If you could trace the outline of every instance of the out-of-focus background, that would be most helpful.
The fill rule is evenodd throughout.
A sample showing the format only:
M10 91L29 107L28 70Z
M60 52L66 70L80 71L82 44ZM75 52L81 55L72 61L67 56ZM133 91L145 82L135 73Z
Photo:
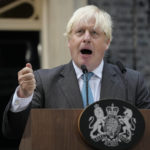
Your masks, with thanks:
M107 53L106 59L120 60L125 66L140 71L143 75L149 90L150 88L150 24L150 0L0 0L0 129L1 127L2 117L4 109L17 84L17 73L21 68L25 66L26 62L30 62L33 66L33 70L40 68L51 68L61 64L67 63L70 59L70 55L67 46L67 40L63 35L65 31L66 25L73 12L80 7L89 4L95 5L109 12L114 22L113 29L113 40ZM7 139L4 137L0 130L0 150L18 150L19 141Z

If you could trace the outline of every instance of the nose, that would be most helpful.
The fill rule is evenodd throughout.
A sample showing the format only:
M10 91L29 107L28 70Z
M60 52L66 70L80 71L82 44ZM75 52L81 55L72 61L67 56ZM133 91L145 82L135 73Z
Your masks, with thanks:
M86 43L90 43L91 39L91 36L89 31L86 31L83 38L83 42Z

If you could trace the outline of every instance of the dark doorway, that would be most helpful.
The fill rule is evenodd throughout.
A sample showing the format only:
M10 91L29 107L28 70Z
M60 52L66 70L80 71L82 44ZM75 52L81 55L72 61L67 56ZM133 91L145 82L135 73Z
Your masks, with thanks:
M1 122L0 127L1 128L3 112L9 100L15 89L18 84L17 78L17 74L20 69L24 67L27 62L31 63L34 70L40 68L40 62L38 53L39 35L39 31L0 31L0 124ZM1 129L0 132L0 149L4 150L7 149L13 150L17 150L19 143L19 141L6 139L2 134Z

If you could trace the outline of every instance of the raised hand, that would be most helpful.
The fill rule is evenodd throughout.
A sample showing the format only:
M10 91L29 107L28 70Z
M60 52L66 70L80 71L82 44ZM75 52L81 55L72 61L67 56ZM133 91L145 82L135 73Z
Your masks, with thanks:
M17 94L19 97L24 98L31 96L34 91L35 87L36 87L36 83L33 72L32 67L33 66L29 63L27 63L26 66L27 67L25 67L21 70L18 72L18 81L20 86L18 91Z

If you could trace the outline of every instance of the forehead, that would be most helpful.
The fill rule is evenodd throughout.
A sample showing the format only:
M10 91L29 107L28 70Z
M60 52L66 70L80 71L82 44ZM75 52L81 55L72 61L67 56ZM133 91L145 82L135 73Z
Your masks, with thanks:
M72 31L73 30L80 28L87 28L100 30L100 27L97 25L96 20L93 16L92 18L84 19L84 18L79 20L75 22L74 23L72 27Z

